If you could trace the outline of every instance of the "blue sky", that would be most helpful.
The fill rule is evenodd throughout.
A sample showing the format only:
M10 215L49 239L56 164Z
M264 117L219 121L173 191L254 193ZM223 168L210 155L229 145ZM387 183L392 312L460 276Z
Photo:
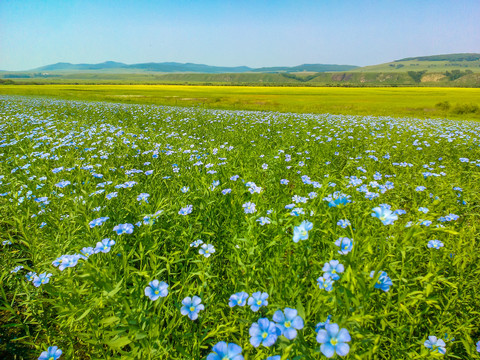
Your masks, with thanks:
M24 70L58 62L85 63L97 63L110 60L128 63L177 61L229 66L290 66L308 63L367 65L381 63L412 56L465 52L480 52L480 0L474 0L324 0L306 1L242 0L238 1L136 0L0 0L0 70Z

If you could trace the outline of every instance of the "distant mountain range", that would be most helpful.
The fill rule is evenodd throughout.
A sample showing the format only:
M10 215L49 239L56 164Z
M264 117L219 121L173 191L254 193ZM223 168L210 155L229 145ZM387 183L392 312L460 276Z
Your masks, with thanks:
M126 64L112 61L109 61L97 64L74 64L62 62L45 66L30 70L30 72L63 72L68 71L105 71L110 72L114 71L129 72L151 72L174 73L238 73L253 72L260 73L283 72L317 72L348 71L359 67L358 66L348 65L316 64L307 64L291 67L275 67L253 68L245 66L231 67L213 66L201 64L169 62L153 63Z

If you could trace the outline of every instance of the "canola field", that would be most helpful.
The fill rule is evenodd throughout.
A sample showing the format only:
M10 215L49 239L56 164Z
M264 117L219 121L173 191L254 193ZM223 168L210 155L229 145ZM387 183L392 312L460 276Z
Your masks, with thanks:
M480 359L480 209L480 132L477 122L345 115L325 115L217 110L146 105L38 99L0 96L0 354L7 359L282 359Z
M480 88L414 87L338 87L246 86L156 85L101 85L97 83L88 85L0 85L0 94L7 95L38 96L69 100L102 101L136 104L149 104L173 106L194 107L227 110L274 111L283 112L376 116L383 116L469 120L480 120Z

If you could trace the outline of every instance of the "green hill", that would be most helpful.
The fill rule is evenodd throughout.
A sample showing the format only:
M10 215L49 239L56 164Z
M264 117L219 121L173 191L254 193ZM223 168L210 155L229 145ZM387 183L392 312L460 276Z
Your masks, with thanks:
M462 54L451 54L406 58L382 64L367 66L355 69L354 72L397 72L420 71L426 71L430 73L443 73L447 71L458 70L464 71L469 70L475 73L480 72L480 54L470 53L466 53Z

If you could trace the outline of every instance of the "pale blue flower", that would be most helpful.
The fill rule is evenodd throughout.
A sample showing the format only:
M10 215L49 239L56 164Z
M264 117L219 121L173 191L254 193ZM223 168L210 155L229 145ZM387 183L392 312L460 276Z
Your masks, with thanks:
M183 306L181 308L181 313L182 315L186 315L192 320L196 320L200 311L204 310L204 306L201 302L201 298L197 296L193 296L193 298L189 297L184 298L182 301Z
M161 282L155 279L148 284L150 285L146 287L144 291L145 295L150 298L150 300L154 301L158 299L160 297L166 297L168 294L168 289L169 285L163 281Z
M337 223L337 225L345 229L346 228L351 225L350 221L347 219L340 219Z
M270 321L266 318L260 318L257 323L253 323L249 330L250 338L250 342L252 346L257 347L262 344L266 347L272 346L276 341L278 337L278 331L275 323Z
M345 255L349 253L352 250L353 246L353 240L347 237L341 237L335 241L335 245L341 248L340 249L338 252L340 254Z
M317 281L318 285L321 290L325 290L328 292L332 291L333 289L334 280L333 279L329 277L322 276L317 279Z
M18 265L20 266L17 266L13 269L9 272L11 273L16 273L25 267L21 266L23 265Z
M109 238L106 238L101 241L102 242L97 242L96 246L94 250L94 251L96 254L101 252L104 253L108 253L113 245L115 244L115 241Z
M212 349L212 353L207 356L207 360L244 360L244 357L241 355L242 349L241 347L234 343L228 343L221 341L214 345Z
M428 249L429 248L439 249L445 245L439 240L435 239L436 240L430 240L427 245Z
M41 285L49 283L50 277L53 275L50 273L43 273L39 275L35 275L33 280L33 284L35 287L39 287Z
M297 330L303 329L304 325L303 319L298 315L297 310L289 308L285 308L284 312L277 310L274 314L272 319L277 323L277 327L280 331L282 335L286 337L287 339L292 340L297 336Z
M113 229L117 234L118 235L125 234L129 234L133 233L134 228L133 224L127 223L126 224L122 224L116 225Z
M382 221L383 225L390 225L394 223L398 218L398 217L394 212L387 208L382 206L371 209L373 212L370 216L375 217Z
M313 229L313 223L310 222L306 220L305 220L298 226L294 227L293 236L293 241L298 244L299 240L304 240L308 239L309 234L308 232Z
M270 224L271 222L270 218L266 217L261 217L255 221L259 222L261 226L263 226L267 224Z
M248 293L241 291L243 292L236 293L230 296L229 301L229 306L232 307L239 305L237 306L242 306L242 307L246 305L246 301L249 296Z
M337 324L332 323L325 325L325 329L320 329L317 334L316 338L317 342L322 344L320 349L323 354L328 358L333 357L336 353L340 356L344 356L348 354L350 349L349 345L346 343L352 341L349 332L343 328L341 330Z
M251 214L257 212L255 203L251 202L248 202L242 205L242 206L244 209L245 214Z
M263 293L259 291L252 294L252 295L248 300L248 305L251 307L252 311L256 312L263 306L267 306L268 304L267 298L270 296L265 292L263 292Z
M386 292L388 292L393 283L391 279L387 274L386 272L382 271L380 271L380 275L374 286L374 287L382 290ZM370 275L371 279L375 277L375 271L371 271Z
M55 360L59 359L62 354L62 350L58 349L58 347L56 346L51 346L53 347L48 347L47 351L43 351L38 359L39 360Z
M196 240L190 244L190 247L197 247L203 244L204 242L200 239L198 239Z
M339 274L344 272L344 265L340 264L338 260L332 260L329 262L324 264L322 271L324 271L325 272L324 277L327 278L331 278L332 280L336 280L340 279L340 278Z
M178 213L180 215L184 215L184 216L189 214L192 213L193 209L193 205L187 205L187 206L180 209Z
M437 352L443 355L446 353L445 344L444 340L440 339L439 338L438 340L436 336L429 336L427 340L424 342L424 346L431 350L431 352Z
M213 253L215 253L215 249L213 245L211 244L203 244L202 246L201 244L201 249L199 249L199 254L204 255L207 259Z

